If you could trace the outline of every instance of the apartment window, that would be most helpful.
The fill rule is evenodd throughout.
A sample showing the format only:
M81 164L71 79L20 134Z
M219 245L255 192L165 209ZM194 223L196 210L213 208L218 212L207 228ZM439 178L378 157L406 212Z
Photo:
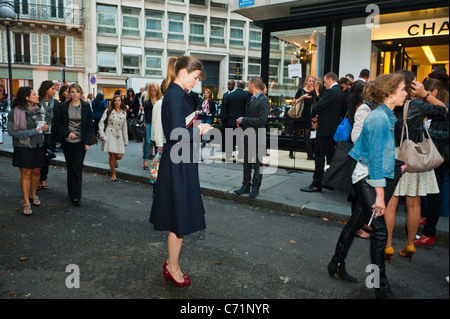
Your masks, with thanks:
M29 34L25 34L15 33L14 36L14 43L15 53L13 59L14 63L23 64L30 64L31 60L30 51L30 36Z
M237 21L231 21L230 24L230 45L233 46L243 46L244 44L244 32L245 22Z
M117 8L113 6L98 5L97 8L97 32L99 33L116 34L116 18Z
M180 58L181 57L185 55L185 52L183 51L178 51L168 50L167 53L167 57L169 58L173 56Z
M228 4L226 4L224 3L211 1L210 4L211 8L214 8L226 10L228 9Z
M50 42L51 54L50 63L51 65L62 66L66 65L66 61L65 42L65 38L63 37L52 37L54 36L50 37Z
M140 63L139 56L131 55L123 55L122 58L122 73L125 74L140 74Z
M184 15L180 14L170 13L168 15L168 39L171 40L184 40Z
M253 23L250 24L249 37L249 48L257 49L261 49L262 36L262 32L260 28L256 27Z
M274 37L271 37L270 40L270 48L271 50L275 50L280 51L280 45L281 41Z
M169 2L175 2L180 3L184 3L184 0L169 0Z
M140 10L139 9L127 8L122 8L122 34L125 35L136 36L140 36L139 23Z
M98 67L98 71L101 72L113 73L117 73L116 65L117 63L116 61L117 49L116 47L104 46L100 46L99 44L98 49L97 60Z
M162 39L162 32L163 14L162 12L150 11L146 11L146 28L145 35L146 37Z
M200 42L204 43L205 41L205 29L206 19L203 17L190 16L190 33L189 40L192 42Z
M51 17L56 18L63 19L64 17L64 0L50 0L51 10Z
M229 79L232 80L241 80L243 79L244 65L244 59L245 58L241 57L230 56L229 61Z
M200 5L202 6L206 6L206 0L190 0L190 4Z
M282 62L278 59L270 59L269 62L269 82L275 81L273 82L278 83L279 81L279 72L280 62Z
M210 44L213 45L224 45L225 43L225 20L215 19L212 18L210 21L210 26L211 30L210 35Z
M261 68L260 63L261 65L260 59L254 58L249 58L248 61L248 80L253 77L258 76L260 76L260 72Z
M145 55L145 75L156 76L162 76L162 51L154 50L146 50Z

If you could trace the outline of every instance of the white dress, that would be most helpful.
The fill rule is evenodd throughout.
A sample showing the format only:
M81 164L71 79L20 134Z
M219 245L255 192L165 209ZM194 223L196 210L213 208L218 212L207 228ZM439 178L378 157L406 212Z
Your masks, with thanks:
M128 144L128 138L126 112L122 111L119 113L114 109L109 115L106 130L105 129L104 121L107 117L107 113L108 109L106 109L99 123L99 133L100 137L107 137L107 140L102 142L101 150L109 153L120 154L125 154L125 148Z

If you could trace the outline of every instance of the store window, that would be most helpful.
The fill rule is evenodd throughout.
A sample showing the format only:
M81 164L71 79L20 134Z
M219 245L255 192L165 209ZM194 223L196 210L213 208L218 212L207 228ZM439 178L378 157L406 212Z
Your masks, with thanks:
M97 32L100 33L112 34L116 34L116 21L117 7L113 6L97 5Z
M180 14L173 13L169 13L168 16L168 39L171 40L184 40L184 15Z
M145 36L151 38L163 39L162 38L162 32L163 16L163 12L151 11L146 10L148 11L145 12L146 18L146 27Z
M289 105L296 92L303 82L303 78L310 74L314 76L322 78L324 74L325 50L326 27L316 27L303 29L283 31L271 33L269 69L269 95L273 105L283 108ZM300 67L300 74L290 72L291 65L296 65Z
M98 48L97 60L98 67L98 71L100 72L113 73L117 73L117 67L116 69L117 61L116 57L117 53L117 47L99 45Z
M122 8L122 35L129 36L140 36L140 31L139 27L140 25L139 21L140 15L140 11L139 9L129 8Z

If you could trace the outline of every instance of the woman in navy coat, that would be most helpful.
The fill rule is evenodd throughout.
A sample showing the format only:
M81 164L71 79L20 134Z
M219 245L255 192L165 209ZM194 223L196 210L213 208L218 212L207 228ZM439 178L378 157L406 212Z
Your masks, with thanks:
M199 60L191 56L185 56L180 58L172 57L169 61L168 73L165 94L162 106L162 122L164 134L167 141L163 149L150 217L150 222L154 225L154 229L160 231L169 231L168 244L168 258L163 267L163 272L166 282L170 279L179 287L190 285L190 277L182 274L178 261L184 236L205 229L205 213L201 195L198 174L198 164L195 158L194 138L199 141L200 135L205 133L213 127L207 124L201 124L186 128L186 118L193 113L193 101L187 92L193 88L205 74L202 64ZM173 130L180 130L180 134Z

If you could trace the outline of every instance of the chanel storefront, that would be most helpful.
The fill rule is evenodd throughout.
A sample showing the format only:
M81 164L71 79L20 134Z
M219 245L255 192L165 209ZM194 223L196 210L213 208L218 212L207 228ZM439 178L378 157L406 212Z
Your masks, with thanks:
M296 52L295 57L286 63L301 64L302 76L309 74L319 77L330 71L334 71L340 78L349 72L357 78L361 69L370 69L372 78L384 73L391 73L401 69L408 69L416 72L418 80L422 80L435 65L444 65L448 71L449 59L449 12L448 1L402 1L389 0L381 1L328 1L306 0L301 1L283 0L266 0L254 1L254 5L238 0L234 0L231 7L234 11L254 20L255 24L263 29L263 38L261 64L261 75L267 83L271 83L272 74L271 62L278 54L272 47L273 38L283 41L287 47ZM277 93L273 90L272 95Z

